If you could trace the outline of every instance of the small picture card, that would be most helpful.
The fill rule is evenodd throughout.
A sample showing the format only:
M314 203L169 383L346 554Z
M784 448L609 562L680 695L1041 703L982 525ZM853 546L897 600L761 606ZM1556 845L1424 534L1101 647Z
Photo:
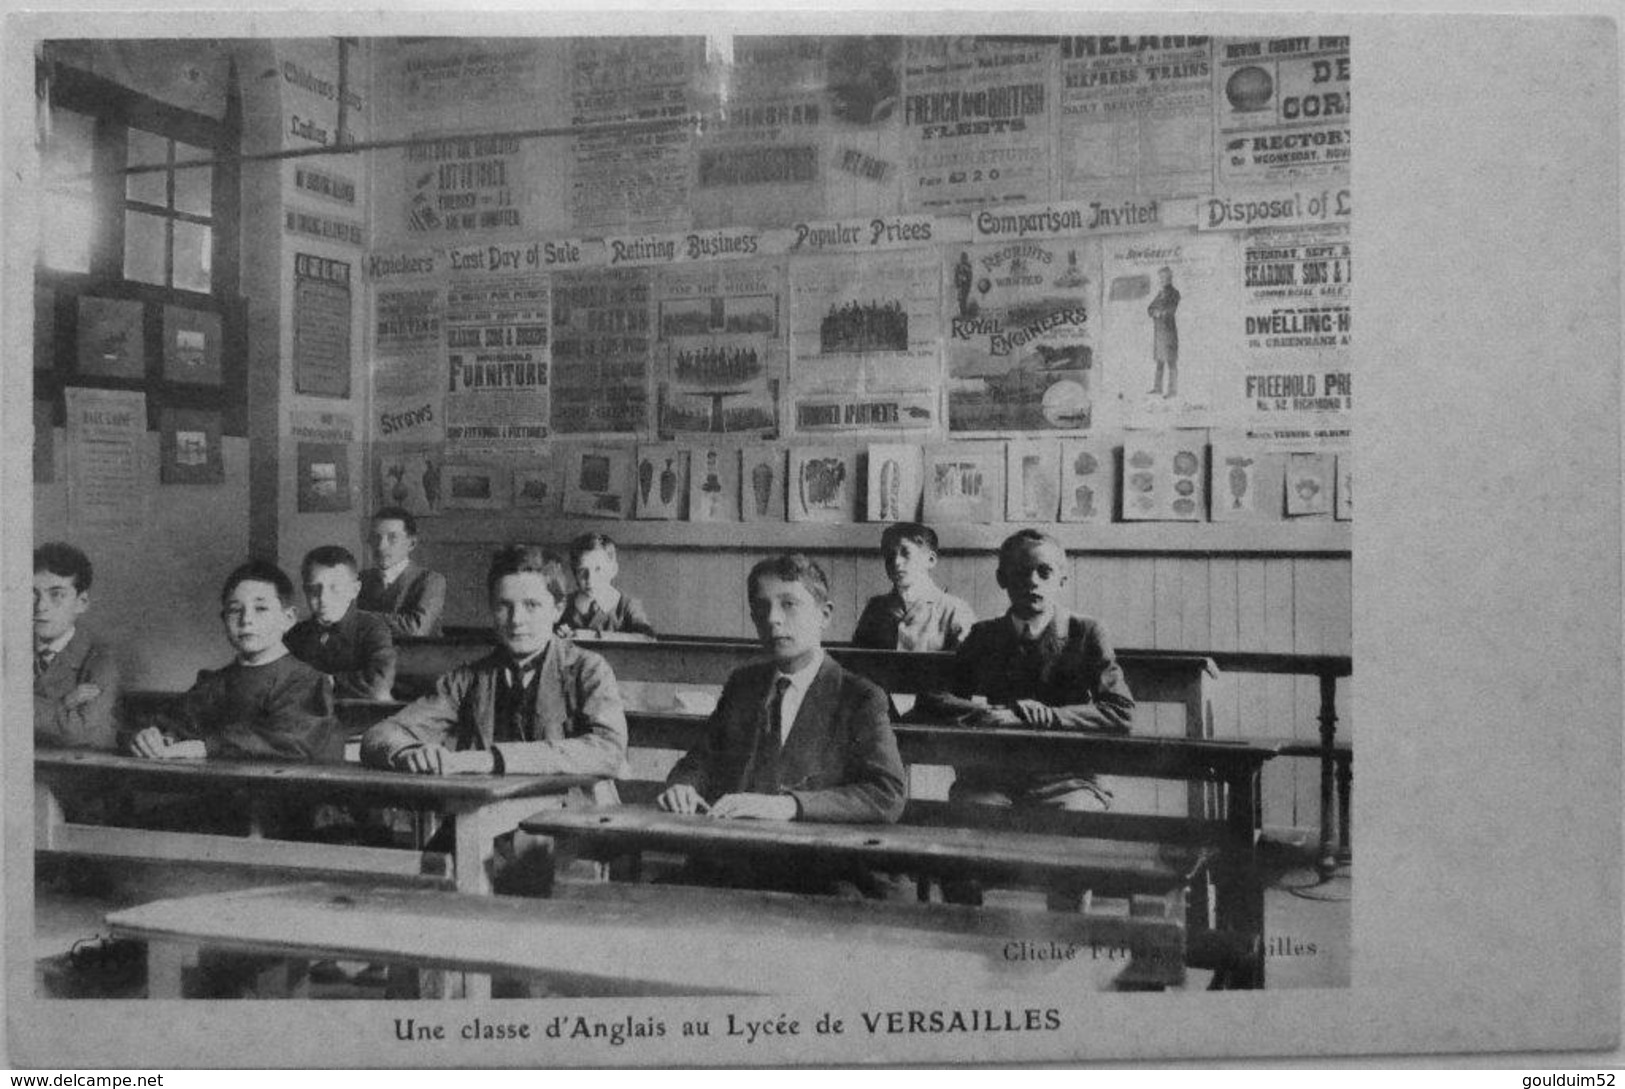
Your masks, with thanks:
M168 381L216 387L223 385L221 357L221 323L219 315L166 304L164 309L163 354L163 377Z
M1070 523L1111 522L1115 503L1114 441L1110 439L1097 436L1085 439L1067 439L1061 441L1060 464L1060 521Z
M1013 523L1047 523L1056 521L1058 516L1060 469L1060 447L1057 441L1011 441L1006 447L1006 520Z
M345 443L298 441L296 448L297 470L297 510L302 513L331 512L346 512L352 509L349 470L349 447Z
M868 447L866 521L888 523L916 521L919 517L924 493L924 461L922 448L913 444L873 444Z
M1353 457L1352 453L1344 452L1336 455L1336 488L1334 516L1336 520L1347 521L1352 520L1352 469Z
M224 483L224 474L221 435L221 413L217 410L166 408L160 410L160 482L167 485L208 485Z
M693 449L690 456L688 520L692 522L735 522L740 520L740 454L737 446L703 445Z
M1202 459L1205 446L1205 432L1197 431L1174 433L1130 432L1125 439L1122 490L1122 514L1125 521L1148 520L1201 521L1206 508Z
M144 336L144 308L141 301L88 296L78 298L77 329L77 370L80 375L117 378L142 379L146 373L146 358Z
M1287 460L1286 495L1286 512L1289 517L1325 515L1331 511L1333 486L1333 455L1322 453L1300 453L1289 453Z
M1282 517L1282 484L1286 458L1278 451L1271 450L1262 442L1235 435L1214 434L1211 441L1211 478L1210 519L1215 522L1279 521Z
M1001 520L1004 509L1004 485L1005 453L1004 444L997 442L966 442L929 449L925 452L924 519L927 523L992 523Z
M618 519L629 518L633 504L633 451L625 446L606 446L576 447L569 456L564 503L565 514Z
M505 467L491 464L462 462L449 462L441 468L442 506L447 509L489 510L506 508L509 501L509 485Z
M787 451L784 446L776 444L749 444L741 448L740 461L740 497L742 522L783 522L786 516L786 489Z
M788 520L792 522L846 523L856 521L856 452L850 449L827 446L791 448L788 499Z
M514 466L511 473L512 489L511 507L536 514L555 515L562 513L563 507L561 462L550 457L538 462L533 458L524 464Z
M439 447L417 447L376 444L375 473L378 506L399 506L416 516L438 515L444 504L443 485L444 456Z
M676 520L682 517L688 496L689 450L673 444L645 444L639 446L636 485L636 515L639 519Z

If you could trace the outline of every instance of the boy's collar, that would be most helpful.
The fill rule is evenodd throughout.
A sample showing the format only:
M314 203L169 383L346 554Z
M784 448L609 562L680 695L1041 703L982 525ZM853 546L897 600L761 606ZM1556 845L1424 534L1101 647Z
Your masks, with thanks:
M802 688L810 684L811 680L823 663L824 653L822 646L815 648L808 663L793 671L785 671L779 668L775 661L775 677L781 676L788 677L791 681L793 687Z
M66 632L50 642L42 644L35 643L35 653L48 652L54 656L60 654L72 640L76 633L76 626L69 628Z
M1007 612L1006 616L1018 637L1025 639L1038 639L1051 627L1055 625L1062 612L1058 607L1052 609L1046 614L1030 619L1018 617L1012 612Z
M906 606L937 599L945 592L932 580L927 578L923 586L914 589L911 596L905 597L894 584L892 593L894 597Z
M283 641L270 656L256 662L246 662L239 656L236 663L249 669L265 666L278 661L290 653L285 643Z
M380 568L380 573L385 583L390 585L400 577L411 563L410 556L408 558L388 567Z

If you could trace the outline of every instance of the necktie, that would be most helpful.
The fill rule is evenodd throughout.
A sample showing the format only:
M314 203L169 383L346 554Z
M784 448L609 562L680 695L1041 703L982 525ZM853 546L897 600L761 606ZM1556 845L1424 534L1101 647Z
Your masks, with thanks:
M775 793L778 789L779 769L779 759L782 747L783 703L785 695L791 684L790 677L781 675L776 678L775 691L768 704L754 764L754 777L758 790Z
M54 657L54 652L48 649L37 651L34 666L34 676L39 677L44 675Z

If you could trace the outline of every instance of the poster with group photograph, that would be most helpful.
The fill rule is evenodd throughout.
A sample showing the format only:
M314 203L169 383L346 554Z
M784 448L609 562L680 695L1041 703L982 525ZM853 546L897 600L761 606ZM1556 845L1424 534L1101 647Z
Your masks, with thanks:
M730 261L659 270L653 284L655 314L659 431L662 437L715 434L772 439L778 432L778 399L784 373L785 272L782 264Z

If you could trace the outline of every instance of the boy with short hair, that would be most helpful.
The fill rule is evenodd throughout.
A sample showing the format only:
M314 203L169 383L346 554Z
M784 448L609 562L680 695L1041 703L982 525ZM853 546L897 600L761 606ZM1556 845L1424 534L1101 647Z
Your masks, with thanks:
M410 559L418 541L418 526L413 514L401 507L390 506L379 509L372 517L369 543L376 566L361 572L357 607L363 611L378 614L384 619L394 637L439 635L447 583L442 575L418 565Z
M976 621L973 609L963 600L941 589L930 574L938 562L938 538L934 531L920 523L904 522L888 526L882 533L881 549L887 575L893 586L892 592L872 597L865 606L852 637L853 644L864 648L911 651L939 651L956 649Z
M640 601L620 591L614 584L619 571L616 544L606 534L588 533L574 539L569 548L570 565L578 590L570 599L559 625L561 634L589 638L609 633L622 633L654 637L655 631Z
M310 550L301 564L301 579L312 616L295 624L285 639L290 652L298 659L333 677L337 697L385 701L391 698L397 657L389 627L382 617L362 611L354 605L359 592L358 565L354 555L341 546L327 545Z
M534 546L510 546L495 554L486 583L499 650L439 677L433 691L365 732L360 757L366 765L422 774L491 773L538 774L560 773L622 777L629 773L625 761L627 730L623 704L612 670L604 659L552 634L568 590L559 562Z
M71 545L54 542L41 545L33 552L34 720L35 744L41 747L70 747L112 750L117 748L116 708L119 694L119 671L115 653L108 645L79 630L76 621L89 609L93 570L89 557Z
M132 735L126 747L136 756L157 759L223 758L323 762L338 762L343 760L343 737L333 716L332 679L289 654L283 638L296 619L292 581L275 564L251 560L230 573L222 591L222 621L237 658L219 671L201 670L180 711L163 726L151 725Z
M1135 704L1104 628L1094 619L1070 613L1061 595L1068 581L1066 552L1054 538L1035 529L1023 529L1009 536L1000 546L997 579L1011 603L1006 615L975 624L957 653L953 691L922 696L914 716L966 725L1128 733ZM1035 805L1082 811L1110 809L1111 792L1103 782L1088 772L1026 774L960 767L949 795L952 801L1009 807ZM972 696L985 697L986 704L973 702Z

